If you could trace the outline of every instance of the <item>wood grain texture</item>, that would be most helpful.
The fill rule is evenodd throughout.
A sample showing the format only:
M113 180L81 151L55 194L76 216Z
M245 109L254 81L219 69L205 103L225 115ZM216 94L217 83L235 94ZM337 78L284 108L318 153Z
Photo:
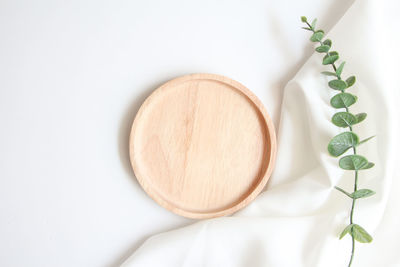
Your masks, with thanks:
M258 98L241 84L226 77L212 74L192 74L171 80L154 91L145 101L135 117L130 136L130 158L136 176L143 189L160 205L177 214L192 218L207 218L228 215L242 208L254 199L262 190L271 174L274 165L276 150L276 139L273 123Z

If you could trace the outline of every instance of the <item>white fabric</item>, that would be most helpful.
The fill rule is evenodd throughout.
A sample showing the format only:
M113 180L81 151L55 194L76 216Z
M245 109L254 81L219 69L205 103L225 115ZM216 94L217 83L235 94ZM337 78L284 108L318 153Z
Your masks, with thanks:
M330 139L341 131L329 121L335 111L328 102L335 92L327 87L327 78L319 73L329 68L321 65L322 55L315 53L285 88L278 139L278 152L276 168L267 188L251 205L233 216L201 221L187 227L154 236L149 239L124 263L123 267L146 266L180 266L184 267L207 266L274 266L279 267L346 266L350 255L351 243L348 236L338 241L338 235L347 224L351 202L348 198L332 188L337 185L352 191L353 173L338 169L338 159L330 157L325 150ZM359 152L376 164L375 168L360 173L360 188L371 188L377 192L376 196L357 201L354 221L361 225L374 236L372 244L356 244L354 266L400 266L400 256L397 251L400 246L399 215L397 211L400 200L400 186L397 155L399 130L398 125L399 75L398 63L400 59L397 49L400 45L398 30L400 23L398 16L399 5L394 1L359 1L353 4L327 36L333 40L333 46L347 63L344 69L344 76L355 74L357 78L355 86L348 90L359 97L359 102L350 108L352 112L368 112L368 118L354 129L361 139L377 134L376 138L359 148Z

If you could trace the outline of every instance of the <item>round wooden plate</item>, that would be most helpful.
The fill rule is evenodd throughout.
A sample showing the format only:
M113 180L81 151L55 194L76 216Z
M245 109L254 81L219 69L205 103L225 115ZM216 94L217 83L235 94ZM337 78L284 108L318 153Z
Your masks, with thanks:
M208 218L230 214L242 208L254 199L262 190L271 174L274 165L276 150L276 142L273 124L262 104L254 94L241 84L226 77L212 74L193 74L174 79L166 83L153 92L145 101L138 112L133 123L130 138L130 158L136 176L143 189L160 205L182 216L193 218Z

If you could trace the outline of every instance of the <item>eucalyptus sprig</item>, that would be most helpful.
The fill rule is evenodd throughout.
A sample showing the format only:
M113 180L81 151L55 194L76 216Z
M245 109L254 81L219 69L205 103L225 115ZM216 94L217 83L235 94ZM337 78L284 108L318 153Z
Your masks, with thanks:
M371 196L376 193L369 189L358 189L358 185L359 171L369 169L373 167L374 163L370 162L363 156L357 154L357 147L371 139L373 136L360 141L359 137L353 131L353 126L363 121L367 117L366 113L353 114L349 112L349 107L357 102L357 96L345 91L356 83L356 76L350 76L345 81L342 77L342 73L345 63L344 61L337 66L335 64L339 58L339 53L335 51L331 51L332 43L330 39L323 40L325 34L323 30L316 29L316 19L309 23L306 17L302 16L301 21L307 25L303 29L313 32L309 40L319 44L315 49L318 53L325 53L322 62L323 65L331 65L334 71L325 71L321 73L334 78L328 82L328 86L334 90L339 92L331 98L330 103L333 108L343 109L332 116L332 123L337 126L343 128L347 128L348 130L333 137L328 145L328 151L331 156L338 157L342 155L350 149L351 153L340 158L339 163L340 168L347 170L354 171L354 183L353 192L350 193L343 189L338 187L334 187L352 200L348 226L342 232L339 238L342 239L346 234L350 234L352 241L352 249L350 259L348 265L350 267L353 261L355 249L355 241L363 243L370 243L372 239L371 235L363 228L354 222L354 213L356 200Z

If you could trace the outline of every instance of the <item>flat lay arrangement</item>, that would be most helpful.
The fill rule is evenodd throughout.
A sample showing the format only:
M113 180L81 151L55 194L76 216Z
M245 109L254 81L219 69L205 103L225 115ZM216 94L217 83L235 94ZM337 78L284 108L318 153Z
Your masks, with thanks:
M400 2L394 0L380 1L374 0L230 1L196 0L100 1L85 0L57 1L0 1L0 59L0 217L0 266L21 267L119 266L126 267L249 267L400 267L400 214L398 210L400 199L399 138L400 96L399 53Z
M396 112L392 100L398 99L398 90L394 90L395 83L389 82L383 86L378 83L388 77L387 68L376 70L376 64L389 64L391 56L384 53L366 55L376 42L369 43L368 29L374 29L390 16L386 13L380 13L373 18L368 14L374 10L372 2L357 1L328 34L316 27L316 20L309 22L305 16L300 18L305 30L311 31L310 41L316 43L315 53L289 83L285 87L278 138L276 167L266 190L248 207L231 217L201 221L181 229L157 235L148 240L127 259L123 266L222 266L398 266L400 262L396 255L390 253L395 246L391 241L384 246L386 226L398 220L396 215L384 215L391 202L387 202L391 191L396 194L392 172L395 155L388 145L397 146L393 133L397 131L397 124L392 122ZM339 61L339 54L336 49L344 54L348 61ZM332 70L324 70L320 65L332 66ZM372 235L376 236L374 242L366 246L362 244L372 242ZM340 240L350 236L350 243ZM371 18L364 24L366 17ZM355 242L359 242L357 251Z

